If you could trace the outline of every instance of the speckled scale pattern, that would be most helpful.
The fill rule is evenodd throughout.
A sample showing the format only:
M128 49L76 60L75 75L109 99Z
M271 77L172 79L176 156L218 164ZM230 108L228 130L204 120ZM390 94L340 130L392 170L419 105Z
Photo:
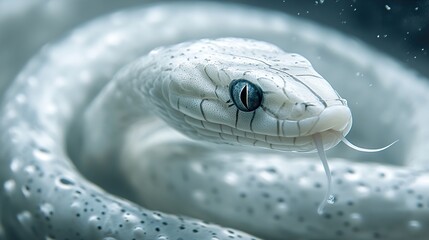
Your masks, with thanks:
M337 198L334 204L329 206L325 215L317 217L315 209L323 191L323 175L317 160L302 159L311 155L289 156L263 157L264 162L247 160L248 155L228 155L228 163L196 160L162 162L183 145L194 150L196 146L181 142L164 147L149 149L159 154L159 158L141 162L141 146L130 145L130 159L121 163L121 169L144 198L141 203L156 209L198 216L270 239L399 239L409 238L425 240L428 234L429 216L427 158L427 142L429 130L426 126L429 113L421 106L429 102L427 79L417 75L391 59L357 42L333 31L280 14L226 5L194 3L182 6L174 4L116 13L73 32L68 38L45 48L29 63L9 90L2 105L0 122L1 134L0 145L1 217L4 228L12 239L182 239L253 239L246 234L190 219L183 219L163 213L146 210L128 201L114 197L81 177L66 156L63 147L66 128L95 92L125 63L155 47L197 38L230 36L254 38L271 42L291 52L297 52L309 59L315 67L348 101L354 115L354 127L349 135L354 142L364 143L368 147L385 145L387 140L400 138L400 143L381 154L365 155L339 147L332 149L330 158L334 176L334 192ZM139 47L135 39L144 39L145 46ZM355 92L358 88L367 94L365 98ZM79 51L91 45L96 46L87 51ZM158 143L161 138L152 138L151 143ZM198 185L199 189L193 189L190 184ZM99 76L96 69L104 69ZM104 32L100 27L111 27ZM108 181L100 187L108 187ZM387 100L379 96L390 96Z
M400 168L376 165L355 164L351 166L343 160L333 159L329 162L332 166L334 203L327 206L323 215L319 215L314 210L319 203L318 199L326 186L323 169L317 162L298 156L289 155L263 154L255 152L237 153L235 148L226 148L201 146L195 159L204 158L204 162L187 159L186 154L179 149L187 145L177 140L166 140L165 145L155 147L151 144L134 151L134 159L125 163L130 173L130 183L142 193L141 202L148 206L166 211L180 208L180 213L204 219L215 219L220 222L227 222L233 226L237 223L252 233L270 239L282 239L282 236L305 236L309 239L391 239L391 224L396 226L395 236L399 239L411 236L424 239L426 218L423 213L427 202L421 188L427 180L427 176L414 176ZM159 156L157 164L145 162L140 156L155 154ZM161 131L154 134L157 139L166 138L166 134ZM213 153L221 149L223 153L213 157ZM157 193L145 198L145 192ZM179 145L166 151L165 146ZM396 218L385 218L390 213ZM139 177L132 172L140 171ZM255 163L255 158L264 160ZM264 219L262 223L254 219ZM369 166L373 170L367 173ZM174 202L168 201L174 196Z

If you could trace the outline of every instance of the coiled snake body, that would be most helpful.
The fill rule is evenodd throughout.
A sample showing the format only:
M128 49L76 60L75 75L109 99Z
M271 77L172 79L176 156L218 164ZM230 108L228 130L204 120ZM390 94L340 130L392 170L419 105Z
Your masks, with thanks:
M162 5L116 13L83 26L56 44L46 47L30 61L7 92L1 110L1 141L2 221L10 235L24 239L257 239L244 233L200 221L148 210L109 194L83 178L69 160L69 154L76 157L77 165L95 181L106 186L113 181L129 182L131 198L150 208L201 218L253 233L267 239L424 239L429 233L428 175L426 169L425 140L428 135L424 120L428 112L420 107L429 102L426 83L391 60L333 32L278 13L211 3L181 4ZM385 135L372 143L380 145L399 137L402 145L386 151L383 156L398 159L391 167L378 158L374 163L356 163L350 151L333 149L330 163L333 173L335 201L320 217L315 210L325 187L322 169L314 156L190 142L152 118L146 111L159 112L164 120L189 135L217 142L239 142L245 145L261 145L268 148L304 151L314 150L313 138L300 136L333 128L326 125L334 122L334 129L346 133L350 128L350 114L343 100L311 67L307 61L298 55L285 53L269 44L237 37L261 40L275 44L289 52L297 52L308 57L325 78L350 101L357 129L362 129L356 140ZM325 124L321 117L310 124L291 122L295 118L317 116L332 106L343 110L339 117L331 118ZM187 43L175 47L155 50L146 57L120 71L122 67L157 47L198 39L236 37ZM339 142L343 134L322 135L326 150ZM155 107L139 108L134 100L143 93L152 97L144 99ZM114 76L118 80L107 85L100 93L112 98L97 97L91 104L91 110L85 110L96 94ZM136 115L148 116L136 123L133 115L121 115L124 108L134 109ZM72 139L70 154L65 150L66 138ZM238 98L234 99L234 84L238 84ZM290 106L280 99L280 94L290 100ZM123 125L132 126L126 135L123 131ZM156 79L141 83L148 76ZM367 122L369 118L380 121L375 123Z

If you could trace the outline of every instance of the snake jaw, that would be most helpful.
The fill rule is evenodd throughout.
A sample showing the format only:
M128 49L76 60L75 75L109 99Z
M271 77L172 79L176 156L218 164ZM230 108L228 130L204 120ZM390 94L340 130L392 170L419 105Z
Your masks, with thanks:
M352 116L349 108L344 106L336 106L332 106L325 109L316 117L305 119L300 121L301 126L306 125L310 125L311 128L306 134L310 135L318 133L323 133L324 131L331 130L341 132L341 136L345 136L351 128L352 120L351 122ZM313 124L304 124L309 121L314 122Z

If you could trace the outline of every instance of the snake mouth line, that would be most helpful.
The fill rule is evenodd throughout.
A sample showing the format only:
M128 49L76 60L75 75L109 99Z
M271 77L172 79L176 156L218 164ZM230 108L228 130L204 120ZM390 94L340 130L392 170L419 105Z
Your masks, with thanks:
M348 107L344 106L333 106L324 109L319 115L294 122L295 123L287 126L295 126L295 129L288 129L288 135L282 134L284 132L278 129L271 133L262 134L252 130L236 128L222 124L210 122L194 118L190 116L185 116L185 121L192 126L197 135L206 138L210 141L220 143L247 145L280 150L302 152L313 152L317 150L313 138L314 134L320 134L323 140L324 149L330 149L341 141L351 128L351 113ZM279 122L277 128L282 124Z
M241 130L224 125L209 123L194 119L191 121L187 121L195 127L196 134L212 142L220 143L235 144L259 147L278 150L301 152L313 152L317 151L313 138L314 134L302 136L288 137L283 136L267 135L260 134ZM322 136L325 150L329 149L333 147L341 141L343 137L343 132L330 129L317 134Z

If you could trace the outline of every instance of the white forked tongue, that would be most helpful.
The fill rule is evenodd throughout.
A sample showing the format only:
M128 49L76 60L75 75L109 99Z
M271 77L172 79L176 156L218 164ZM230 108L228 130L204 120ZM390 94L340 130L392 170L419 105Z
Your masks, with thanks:
M327 189L323 200L319 205L317 211L319 215L323 214L324 209L327 203L331 203L330 204L334 203L335 199L334 195L331 194L331 174L323 144L322 137L320 133L313 134L313 140L315 145L318 152L319 157L323 165L324 169L327 179ZM397 142L399 140L397 140L390 144L384 147L375 149L369 149L356 146L349 141L344 137L343 136L342 140L347 146L358 151L365 152L377 152L382 151L388 148Z
M331 178L331 174L327 160L326 154L324 148L322 138L319 132L315 134L313 134L313 140L317 149L319 157L323 165L324 169L327 179L327 189L323 200L319 205L317 211L319 215L323 214L324 207L325 207L327 203L333 203L334 199L334 197L331 193L331 182L332 182Z
M400 140L397 140L388 145L384 147L375 149L371 149L359 147L353 144L348 140L344 137L343 137L341 141L349 147L355 150L363 152L370 152L370 153L382 151L388 148L394 144Z

